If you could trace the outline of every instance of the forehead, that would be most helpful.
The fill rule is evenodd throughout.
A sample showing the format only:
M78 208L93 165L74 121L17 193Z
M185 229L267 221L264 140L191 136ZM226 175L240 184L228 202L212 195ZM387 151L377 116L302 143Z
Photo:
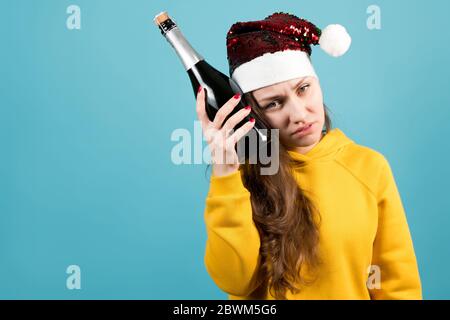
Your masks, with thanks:
M261 96L267 93L271 93L275 92L282 91L289 88L295 88L295 87L298 83L302 82L312 77L308 76L304 76L306 77L301 77L289 80L275 84L258 89L254 91L253 92L254 96L257 97Z

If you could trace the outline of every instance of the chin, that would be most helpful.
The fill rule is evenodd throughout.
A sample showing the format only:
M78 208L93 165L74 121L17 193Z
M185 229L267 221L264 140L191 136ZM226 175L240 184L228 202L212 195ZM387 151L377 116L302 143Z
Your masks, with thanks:
M317 140L312 137L305 137L297 139L292 139L291 142L292 145L296 147L307 147L313 145L316 141Z
M316 143L320 138L321 136L321 131L317 132L315 131L311 133L301 137L298 137L290 136L290 140L292 146L293 145L296 147L306 147Z

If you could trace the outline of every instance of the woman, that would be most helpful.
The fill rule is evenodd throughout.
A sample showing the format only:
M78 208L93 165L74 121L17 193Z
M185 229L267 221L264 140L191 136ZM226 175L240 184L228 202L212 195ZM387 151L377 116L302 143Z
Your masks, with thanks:
M336 25L321 30L309 22L286 13L276 13L260 21L235 23L228 32L227 43L230 73L242 90L250 106L237 112L226 121L227 116L242 98L237 94L216 113L214 121L209 121L205 111L205 91L200 88L197 100L197 113L212 154L213 172L206 201L205 216L208 237L205 254L205 264L208 272L217 285L233 299L422 299L421 284L414 250L403 207L389 163L381 153L355 143L338 128L333 129L325 106L319 80L310 61L311 45L320 44L323 49L334 56L343 55L350 45L349 37L344 28ZM260 175L260 164L240 164L234 146L254 126L254 121L250 121L234 132L229 131L251 112L271 128L279 129L279 170L274 175Z

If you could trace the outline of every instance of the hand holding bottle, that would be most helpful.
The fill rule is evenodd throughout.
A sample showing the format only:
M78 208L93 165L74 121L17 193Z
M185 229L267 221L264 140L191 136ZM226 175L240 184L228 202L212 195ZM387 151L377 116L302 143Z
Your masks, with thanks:
M237 129L233 130L234 127L241 122L244 118L250 114L251 109L249 106L238 111L234 114L226 121L225 120L235 107L239 104L241 97L239 93L226 102L217 112L213 121L210 121L207 115L205 105L205 90L200 86L197 96L196 108L198 119L200 120L203 134L209 146L211 153L211 159L213 166L213 176L222 176L230 174L239 169L239 159L235 147L236 143L252 129L255 123L253 118Z

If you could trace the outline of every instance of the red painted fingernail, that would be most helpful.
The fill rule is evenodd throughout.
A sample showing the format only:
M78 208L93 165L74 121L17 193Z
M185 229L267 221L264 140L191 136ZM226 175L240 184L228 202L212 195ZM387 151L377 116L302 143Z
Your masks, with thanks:
M198 92L199 94L202 90L203 89L202 86L199 86Z
M251 108L251 106L246 106L245 108L246 110L250 110Z
M239 94L235 94L233 98L235 99L239 99L240 98L240 94L238 93Z
M249 121L251 122L255 122L255 120L252 116L252 119L251 117Z

